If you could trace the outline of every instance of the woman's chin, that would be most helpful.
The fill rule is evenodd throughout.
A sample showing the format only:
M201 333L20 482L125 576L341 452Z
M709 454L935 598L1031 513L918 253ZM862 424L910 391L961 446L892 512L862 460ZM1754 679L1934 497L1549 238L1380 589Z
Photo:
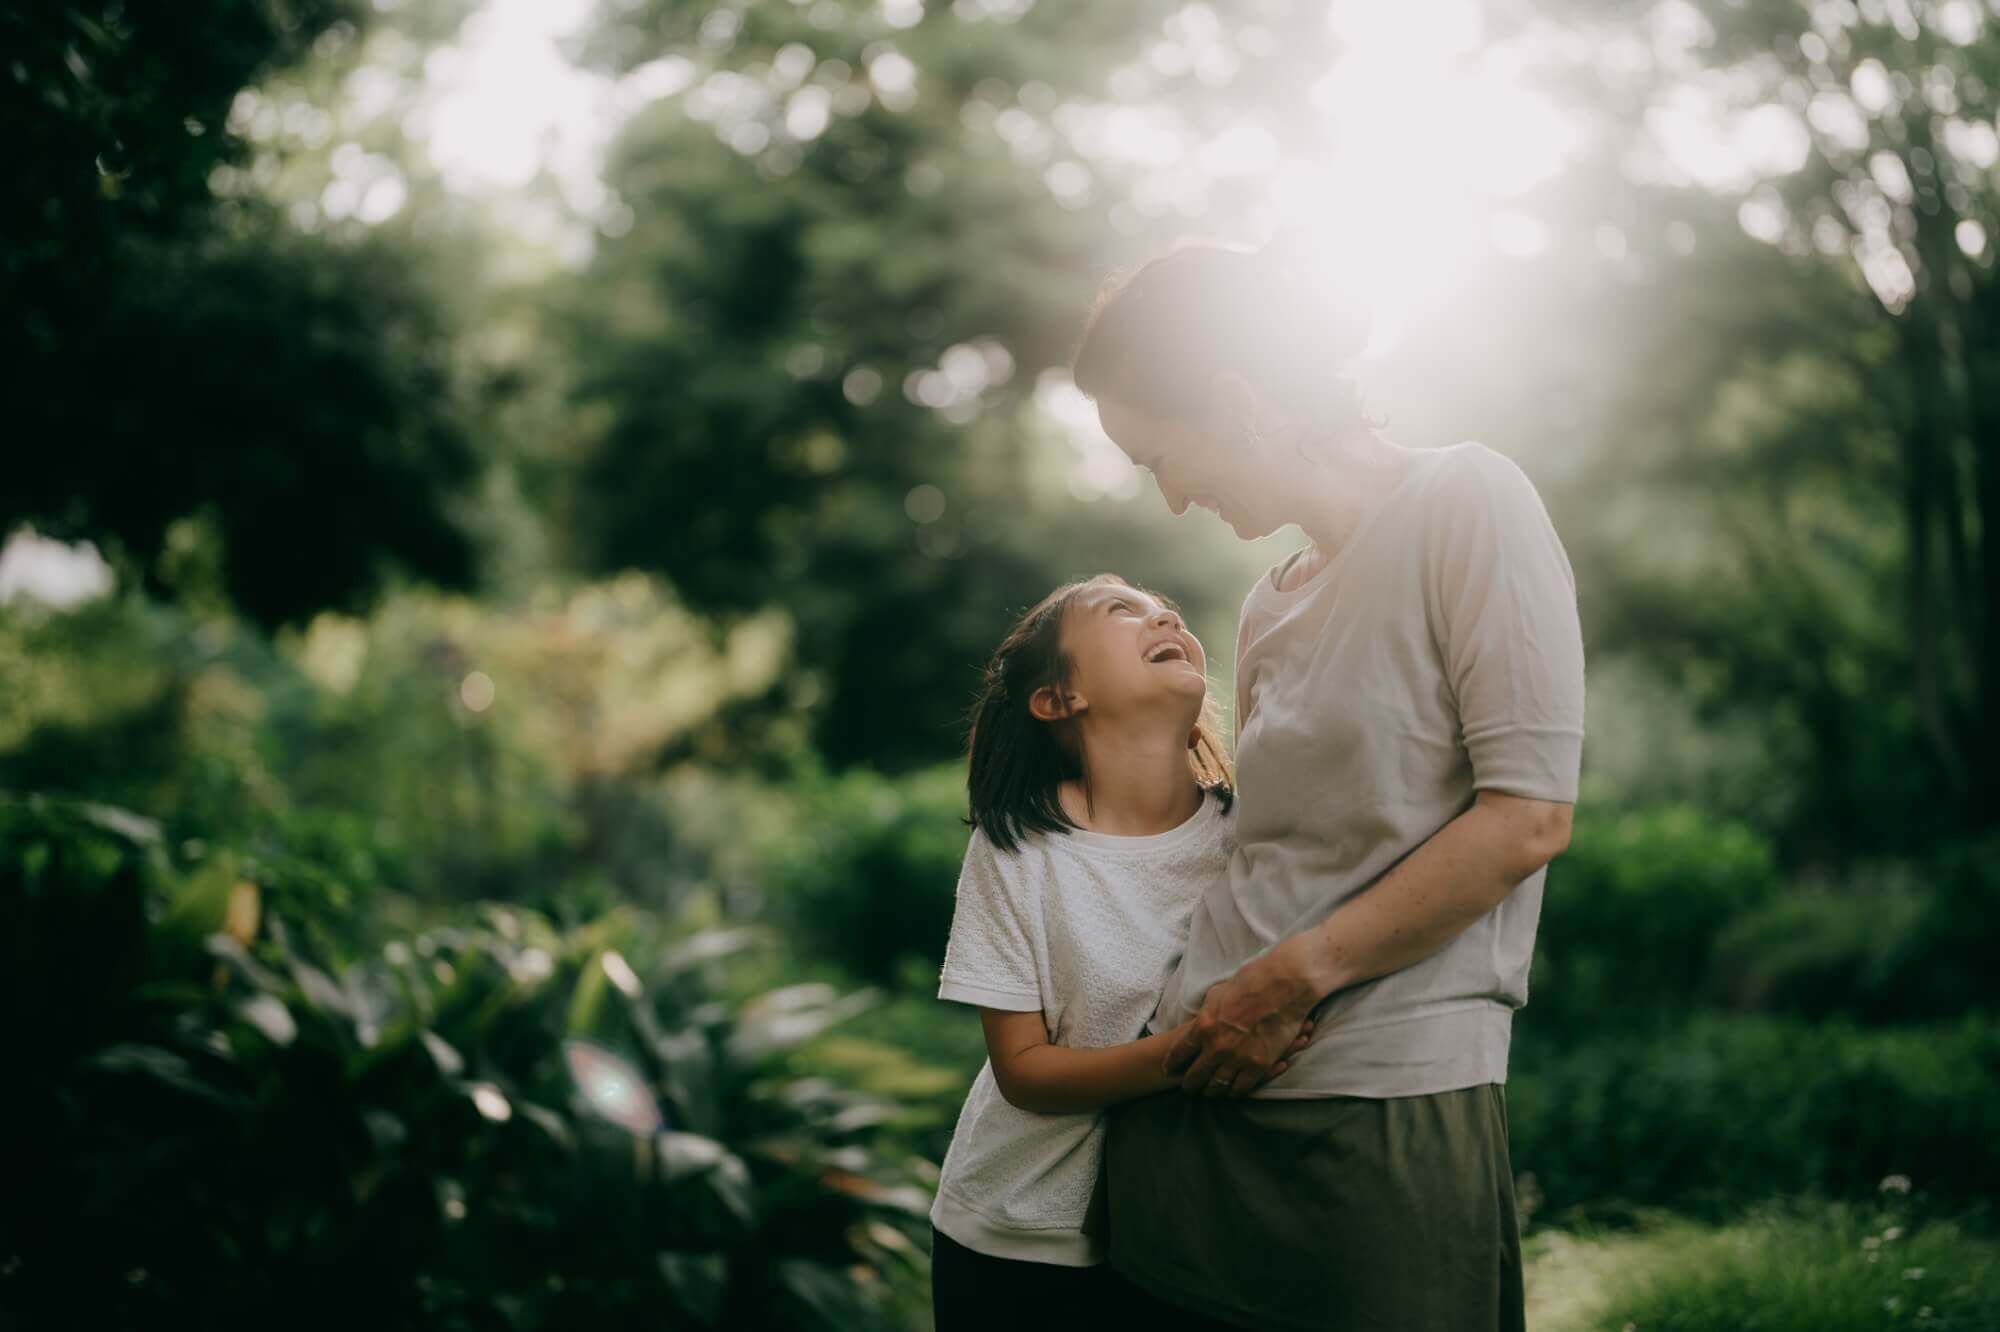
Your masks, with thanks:
M1269 535L1274 529L1260 526L1252 522L1234 519L1226 519L1227 524L1238 538L1247 541L1254 541Z

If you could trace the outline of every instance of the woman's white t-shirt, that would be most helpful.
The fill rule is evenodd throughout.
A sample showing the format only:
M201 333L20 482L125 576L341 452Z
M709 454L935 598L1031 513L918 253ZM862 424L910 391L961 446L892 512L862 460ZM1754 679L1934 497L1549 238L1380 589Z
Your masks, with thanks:
M1014 1012L1041 1011L1052 1044L1095 1049L1138 1040L1185 945L1191 911L1208 886L1226 873L1233 847L1230 819L1213 791L1186 822L1162 834L1126 838L1077 829L1057 834L1030 833L1008 854L975 828L965 854L939 990L941 999ZM971 1086L945 1159L931 1218L937 1229L971 1250L995 1257L1086 1267L1104 1261L1101 1229L1090 1214L1105 1136L1102 1112L1043 1114L1020 1110L1002 1098L988 1060Z
M1368 516L1330 561L1295 586L1280 589L1276 566L1245 597L1236 653L1237 853L1194 914L1184 957L1165 986L1154 1028L1167 1029L1198 1013L1211 987L1378 883L1404 859L1474 804L1481 789L1563 804L1578 798L1584 719L1584 652L1574 573L1540 495L1517 463L1480 442L1419 451L1402 484ZM1513 1012L1525 1004L1547 872L1544 865L1446 944L1415 963L1328 995L1317 1009L1313 1043L1253 1095L1265 1099L1428 1095L1507 1079Z

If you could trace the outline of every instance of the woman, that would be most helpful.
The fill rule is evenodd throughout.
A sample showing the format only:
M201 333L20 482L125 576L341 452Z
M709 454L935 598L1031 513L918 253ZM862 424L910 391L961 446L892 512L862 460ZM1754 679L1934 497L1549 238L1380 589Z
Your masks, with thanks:
M1130 1280L1193 1314L1255 1328L1522 1329L1524 1310L1503 1088L1513 1011L1524 1003L1547 862L1566 848L1582 753L1583 657L1571 567L1534 487L1511 461L1476 441L1428 451L1401 447L1377 433L1338 367L1360 344L1358 320L1318 302L1280 253L1188 245L1107 286L1073 366L1111 438L1156 480L1171 511L1208 507L1248 540L1297 523L1312 543L1271 570L1246 597L1236 647L1238 846L1226 878L1196 907L1187 949L1148 1028L1157 1032L1194 1020L1166 1058L1187 1094L1137 1100L1112 1112L1106 1158L1111 1263ZM1308 1015L1318 1020L1314 1039L1283 1074L1259 1086Z

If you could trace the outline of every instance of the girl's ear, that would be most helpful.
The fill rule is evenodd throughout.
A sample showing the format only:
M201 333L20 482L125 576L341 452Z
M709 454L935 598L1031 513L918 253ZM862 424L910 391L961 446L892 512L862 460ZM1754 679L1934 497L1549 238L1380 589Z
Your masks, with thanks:
M1045 685L1038 688L1029 696L1028 704L1031 715L1042 721L1057 721L1073 716L1087 709L1087 700L1080 694L1072 692L1061 696L1054 686Z
M1196 724L1192 730L1188 739L1187 746L1189 750L1197 750L1203 738L1203 731L1200 725Z

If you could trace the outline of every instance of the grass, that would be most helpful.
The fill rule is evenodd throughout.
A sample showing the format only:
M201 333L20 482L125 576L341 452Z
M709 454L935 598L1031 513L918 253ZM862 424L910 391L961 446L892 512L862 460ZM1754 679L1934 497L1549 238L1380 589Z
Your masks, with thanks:
M1620 1233L1538 1232L1524 1244L1529 1326L1539 1332L1855 1332L1899 1326L1953 1332L1987 1332L2000 1326L2000 1242L1971 1233L1951 1219L1924 1219L1893 1187L1879 1202L1861 1205L1798 1200L1760 1205L1734 1223L1717 1227L1653 1213L1637 1230Z

